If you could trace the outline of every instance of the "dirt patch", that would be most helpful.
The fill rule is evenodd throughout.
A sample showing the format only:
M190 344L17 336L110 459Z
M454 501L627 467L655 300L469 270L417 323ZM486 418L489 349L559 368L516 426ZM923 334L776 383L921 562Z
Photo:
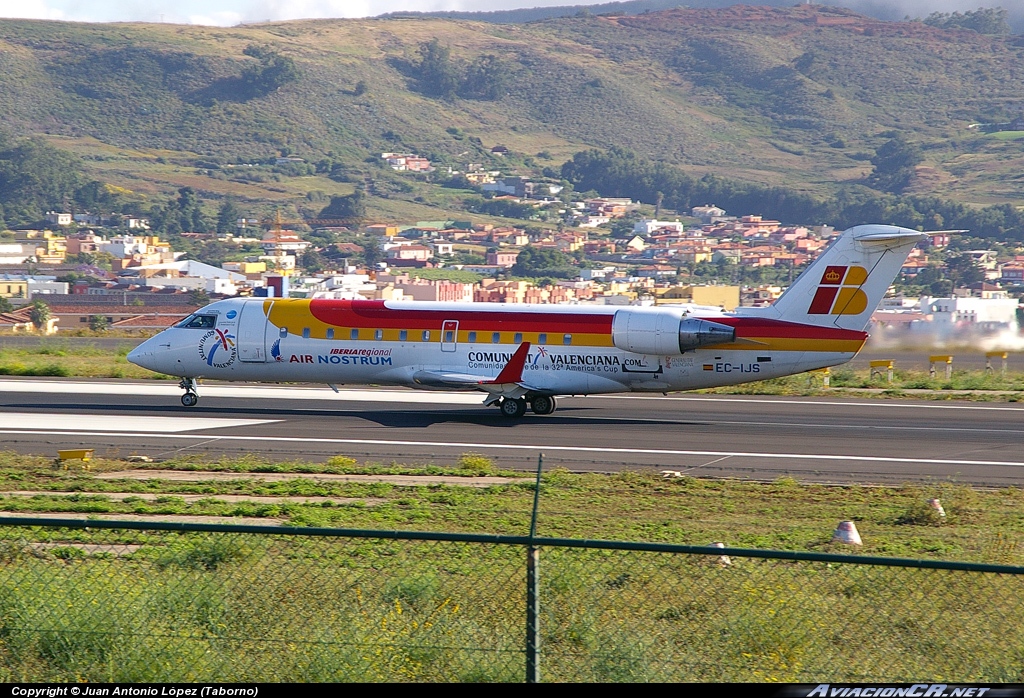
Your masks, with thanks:
M147 516L117 513L109 514L90 514L86 515L68 512L54 513L40 513L32 512L29 518L38 519L57 519L87 522L91 520L110 521L166 522L177 523L204 523L267 526L277 526L283 523L282 519L249 517L232 517L189 515L157 515ZM0 520L14 518L25 518L14 514L6 513L0 516Z
M401 486L425 486L436 485L459 486L481 488L525 482L525 478L497 477L473 477L418 475L366 475L303 473L272 473L169 470L138 469L97 474L95 479L118 480L217 481L262 480L266 482L276 482L300 479L324 482L388 483Z
M74 548L82 551L88 554L105 553L120 557L126 555L130 555L144 546L137 544L99 544L67 543L39 543L31 543L28 547L34 550L50 550L56 548Z
M136 498L146 502L154 502L159 498L173 497L181 499L188 503L193 503L200 500L215 500L228 503L248 502L264 504L292 503L318 505L327 502L340 505L359 504L370 506L381 504L387 500L375 498L355 498L312 496L275 496L188 494L166 493L162 494L144 493L132 493L45 491L11 491L0 492L0 496L9 497L54 496L102 496L114 501L121 501L131 498Z

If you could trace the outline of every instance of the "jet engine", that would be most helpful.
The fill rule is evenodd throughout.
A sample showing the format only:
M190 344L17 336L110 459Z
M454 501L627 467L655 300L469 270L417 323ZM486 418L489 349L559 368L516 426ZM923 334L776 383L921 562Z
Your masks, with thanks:
M678 312L667 309L648 310L634 309L621 309L614 314L612 329L613 343L619 349L641 354L660 355L678 355L704 346L732 342L735 338L735 329L724 324L701 319L681 317Z

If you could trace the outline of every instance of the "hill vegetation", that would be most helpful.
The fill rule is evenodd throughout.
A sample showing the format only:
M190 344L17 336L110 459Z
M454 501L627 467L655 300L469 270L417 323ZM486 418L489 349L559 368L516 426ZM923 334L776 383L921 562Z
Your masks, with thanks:
M578 16L513 25L421 18L307 21L224 28L142 24L106 25L7 20L0 28L0 116L8 137L0 154L0 199L7 224L27 224L45 208L71 205L147 212L162 206L181 228L213 227L226 200L244 214L314 219L334 206L383 220L429 219L464 210L491 217L523 215L489 203L458 186L440 187L449 172L475 163L507 173L566 177L562 164L582 152L608 153L613 146L675 177L726 184L694 189L688 198L729 196L728 191L770 189L790 203L780 208L791 222L834 222L835 209L815 207L830 200L870 202L859 214L881 215L915 197L970 212L982 206L1024 204L1024 140L968 127L975 123L1009 123L1024 110L1024 39L964 27L995 19L993 14L933 15L920 22L885 22L823 5L778 8L736 6L724 9L676 9L634 16ZM393 173L379 157L387 151L424 154L438 169L431 175ZM45 186L33 187L14 176L10 163L32 160L30 150L55 163ZM922 218L953 215L911 204ZM761 199L733 199L737 206L755 206ZM1019 225L1006 216L996 227Z

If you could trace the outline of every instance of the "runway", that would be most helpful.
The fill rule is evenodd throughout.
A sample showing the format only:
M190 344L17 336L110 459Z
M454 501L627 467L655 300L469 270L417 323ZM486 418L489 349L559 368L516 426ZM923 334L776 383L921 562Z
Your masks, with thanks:
M483 408L477 394L424 392L400 389L342 389L339 395L322 386L203 385L199 406L187 410L179 405L180 390L170 382L35 379L0 379L0 449L55 457L57 449L91 447L100 456L144 455L159 459L182 455L260 454L268 458L320 461L343 454L361 461L415 463L452 463L465 451L489 455L501 468L534 469L538 455L543 452L546 466L605 473L625 469L673 470L686 475L770 481L786 475L808 482L893 484L911 481L951 481L990 486L1024 485L1024 405L1006 404L676 394L669 396L624 395L560 399L557 413L509 422L493 408Z

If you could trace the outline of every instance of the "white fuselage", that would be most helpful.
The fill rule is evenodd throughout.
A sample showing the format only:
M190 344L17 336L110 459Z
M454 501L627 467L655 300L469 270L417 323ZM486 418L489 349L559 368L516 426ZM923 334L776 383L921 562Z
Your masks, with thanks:
M315 338L304 328L280 328L261 311L258 325L241 325L243 318L268 302L261 299L235 299L218 302L201 311L217 315L216 327L173 327L146 342L129 355L131 362L173 376L239 381L302 382L397 385L428 389L459 389L453 384L428 380L430 376L478 376L484 380L498 375L515 352L514 333L504 332L500 342L491 341L493 333L456 331L447 340L440 322L430 341L422 341L419 328L406 333L406 340L388 339L382 331L369 326L362 333L368 337L352 340L347 332L334 338ZM563 395L642 391L661 392L696 389L774 378L846 362L854 356L859 344L846 351L815 351L774 348L766 342L752 341L739 347L729 344L669 354L636 353L611 346L566 343L565 334L551 332L535 335L522 374L522 381L532 392ZM404 314L442 309L457 321L460 313L492 313L499 323L501 311L514 312L491 304L439 304L401 304ZM590 308L545 306L545 314L613 316L617 309L609 307ZM632 313L655 309L631 308ZM536 342L539 336L556 341ZM518 306L514 313L528 312Z

